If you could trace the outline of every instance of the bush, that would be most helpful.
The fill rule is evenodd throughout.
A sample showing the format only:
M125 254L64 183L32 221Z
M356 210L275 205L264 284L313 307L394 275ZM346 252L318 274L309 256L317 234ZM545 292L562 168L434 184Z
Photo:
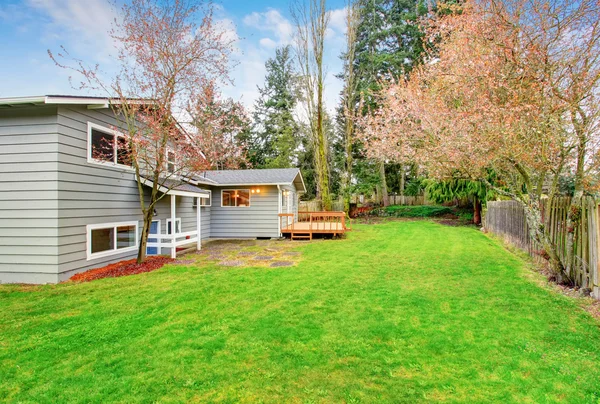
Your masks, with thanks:
M372 215L383 217L400 217L413 218L436 217L448 214L452 214L453 212L451 208L443 206L431 206L427 205L415 206L410 206L392 205L387 207L375 209L372 211Z

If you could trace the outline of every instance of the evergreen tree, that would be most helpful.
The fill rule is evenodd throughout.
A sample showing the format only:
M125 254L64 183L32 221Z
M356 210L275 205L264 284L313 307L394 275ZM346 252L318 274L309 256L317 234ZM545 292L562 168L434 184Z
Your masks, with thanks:
M357 0L359 7L359 19L356 38L356 45L352 62L356 78L355 89L356 93L355 100L364 99L365 103L362 113L368 113L369 109L375 107L372 94L379 89L379 81L399 78L408 74L414 67L422 61L423 53L423 47L422 43L423 35L417 23L418 18L428 12L427 5L423 1L415 0ZM385 167L383 160L373 164L362 164L361 169L357 171L356 177L364 176L356 179L372 183L373 178L379 178L380 182L377 186L377 193L382 202L387 203L387 190L386 171L389 175L392 169L398 169L399 173L391 173L393 178L400 178L400 183L404 184L405 171L406 165L401 164ZM347 74L350 61L346 61L343 76ZM403 185L399 192L403 194ZM374 172L367 172L370 167ZM355 152L361 148L354 147ZM341 57L348 58L347 54ZM362 158L359 153L358 158Z
M409 73L414 67L422 61L423 54L423 34L417 23L418 18L427 13L428 9L423 1L417 0L358 0L360 4L360 21L358 26L357 43L354 61L358 78L358 92L367 98L368 106L372 106L372 99L368 96L379 89L379 80L386 79L396 79Z
M275 57L268 60L265 65L267 70L264 87L258 88L260 95L255 105L253 133L249 141L249 159L254 166L260 168L285 168L295 166L297 158L296 154L299 143L299 127L292 115L297 102L297 75L294 69L290 46L276 49Z

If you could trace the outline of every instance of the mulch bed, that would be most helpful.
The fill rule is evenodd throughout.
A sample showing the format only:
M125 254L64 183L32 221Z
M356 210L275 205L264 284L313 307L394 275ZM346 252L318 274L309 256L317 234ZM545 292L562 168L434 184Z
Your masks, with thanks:
M141 264L137 264L136 259L129 260L107 265L107 266L86 271L86 272L79 273L70 278L71 281L80 282L86 282L99 279L111 277L119 277L154 271L169 263L173 262L174 260L168 257L148 257L145 262Z

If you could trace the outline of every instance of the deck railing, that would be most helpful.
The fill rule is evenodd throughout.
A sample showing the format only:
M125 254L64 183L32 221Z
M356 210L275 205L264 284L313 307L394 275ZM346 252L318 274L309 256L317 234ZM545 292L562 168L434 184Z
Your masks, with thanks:
M285 213L279 214L280 226L282 231L294 233L294 232L301 233L309 232L310 233L342 233L347 231L345 220L346 216L344 212L330 212L326 211L316 212L303 212L299 211L297 215L292 213ZM298 226L295 224L303 224Z
M171 248L171 257L175 258L177 247L194 243L197 243L198 237L198 231L190 231L186 232L171 234L166 234L162 233L158 234L154 234L150 233L148 236L148 240L156 240L154 241L148 241L147 246L149 248L157 248L157 252L160 256L162 248Z

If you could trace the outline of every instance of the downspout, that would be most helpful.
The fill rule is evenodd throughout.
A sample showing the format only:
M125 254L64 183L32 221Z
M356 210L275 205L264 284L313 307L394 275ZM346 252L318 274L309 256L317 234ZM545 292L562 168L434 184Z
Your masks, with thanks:
M281 217L278 215L282 213L281 211L282 197L281 192L281 188L279 184L277 185L278 193L278 207L277 226L277 235L278 233L279 237L282 237L281 228Z

